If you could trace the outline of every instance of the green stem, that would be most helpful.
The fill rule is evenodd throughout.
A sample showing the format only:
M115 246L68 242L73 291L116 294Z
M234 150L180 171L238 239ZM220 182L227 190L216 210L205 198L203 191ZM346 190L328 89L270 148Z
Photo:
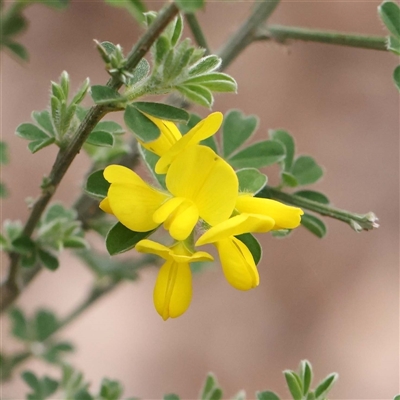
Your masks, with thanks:
M264 0L261 2L256 4L250 17L247 19L219 52L219 55L222 59L222 64L221 68L224 69L238 56L241 51L254 41L254 38L259 25L265 22L275 9L279 2L279 0Z
M330 31L323 31L305 28L281 26L279 25L268 25L259 29L253 40L273 40L280 43L284 43L288 40L299 40L346 46L352 47L387 51L385 37L350 34Z
M107 112L106 106L96 106L92 107L79 127L74 137L66 149L61 149L51 170L47 185L43 189L42 194L34 204L32 210L23 230L23 235L30 238L46 207L66 172L92 130ZM160 11L157 17L149 28L137 42L129 54L127 60L126 69L133 70L150 48L156 39L168 24L177 14L179 10L175 4L171 3L164 10ZM17 283L18 275L20 254L10 253L10 266L9 275L6 281L0 286L0 311L4 310L17 298L20 291L18 281ZM106 85L117 90L122 86L122 83L115 78L111 78Z
M351 228L358 232L364 230L368 231L378 227L377 218L372 212L365 214L357 214L347 211L334 208L327 205L310 200L303 197L285 193L275 188L267 186L256 196L269 198L285 202L285 203L315 212L321 215L333 218L349 224Z
M195 14L191 13L186 13L185 17L191 30L195 40L198 45L206 50L205 55L211 54L211 53L205 37L202 30L197 18Z

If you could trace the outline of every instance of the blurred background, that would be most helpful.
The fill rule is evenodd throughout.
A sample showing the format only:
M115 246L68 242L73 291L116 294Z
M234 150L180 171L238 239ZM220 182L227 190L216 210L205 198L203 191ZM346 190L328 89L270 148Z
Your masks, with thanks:
M157 272L155 268L146 269L135 284L126 283L100 301L60 334L77 345L77 351L69 359L97 387L102 377L121 379L125 387L125 395L158 400L165 393L174 392L187 399L195 399L208 370L216 374L228 398L243 388L252 399L256 390L269 389L288 399L282 369L296 368L300 360L306 358L312 361L318 380L333 371L340 373L339 380L330 397L336 399L390 399L399 391L399 98L391 76L397 60L389 53L327 45L297 42L287 46L263 42L250 46L227 70L239 83L239 95L218 95L213 110L242 109L245 113L258 115L261 121L257 139L267 138L267 129L285 128L295 135L298 153L312 155L326 170L325 179L311 188L326 193L336 207L362 213L373 211L378 215L381 227L376 231L356 233L343 223L325 219L330 232L322 241L300 227L286 240L263 236L264 256L259 268L262 284L250 292L238 292L227 284L218 265L195 277L193 301L188 311L180 318L164 322L153 309L152 292ZM56 155L55 149L47 148L33 156L27 151L27 142L14 136L15 127L29 121L31 111L47 108L50 80L56 81L63 70L68 70L75 88L89 75L92 84L105 84L107 76L92 39L119 43L128 51L142 31L127 12L95 1L74 1L66 11L58 12L40 5L34 5L25 11L31 25L20 41L29 49L31 59L28 64L20 64L6 54L1 54L1 138L9 143L11 164L2 169L2 178L13 195L2 203L2 218L26 220L28 213L25 198L38 196L42 176L48 173ZM271 23L381 35L387 34L377 16L378 1L324 2L283 1L271 18ZM63 253L58 273L42 271L17 302L30 314L39 307L53 308L62 317L83 299L92 279L91 273L72 256ZM208 3L199 18L212 49L217 50L248 15L251 2L221 1ZM90 165L86 155L80 154L54 196L69 206L79 193L83 177ZM3 399L23 399L28 388L18 378L3 386ZM9 323L6 317L1 317L2 350L18 349L9 335ZM31 360L21 368L56 374L53 369ZM277 182L276 169L266 168L271 183ZM2 257L3 274L7 268L7 259ZM161 3L151 2L149 6L157 10ZM205 109L196 109L204 117L209 112Z

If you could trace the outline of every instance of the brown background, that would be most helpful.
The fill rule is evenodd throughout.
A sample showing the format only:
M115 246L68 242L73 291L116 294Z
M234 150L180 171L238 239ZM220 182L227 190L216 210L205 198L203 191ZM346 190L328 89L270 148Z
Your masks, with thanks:
M340 374L339 382L330 397L337 399L390 399L399 391L399 213L399 100L391 76L396 63L395 56L383 52L304 43L283 46L271 43L259 43L251 46L228 70L239 83L239 95L218 95L214 110L238 109L261 116L258 138L267 138L267 129L284 127L295 135L299 153L312 154L327 171L325 178L313 188L326 192L337 207L363 213L372 210L380 217L381 228L373 232L357 234L344 224L328 219L329 235L322 241L301 228L287 240L264 237L264 258L260 266L261 284L256 290L243 293L228 287L218 266L195 278L193 304L183 317L163 323L152 307L152 289L156 275L156 269L145 270L137 284L127 283L98 303L62 332L61 336L74 342L79 350L69 359L97 387L103 376L123 380L126 395L159 400L163 393L175 392L188 399L195 398L207 371L214 370L229 397L242 388L253 398L255 390L266 389L277 391L283 399L288 398L281 370L295 367L302 358L309 358L319 379L333 370ZM107 78L91 39L109 40L129 49L140 33L133 20L122 10L109 7L98 1L75 1L66 12L56 12L41 5L31 6L26 13L32 25L22 39L31 54L31 63L22 66L3 53L1 63L1 126L3 139L10 143L12 164L2 169L2 178L12 191L12 198L2 203L2 218L25 220L28 214L24 198L38 195L41 177L50 170L56 150L49 148L33 156L26 150L27 143L12 134L19 123L29 121L31 111L46 108L50 80L57 80L63 68L70 73L75 88L87 75L93 84L103 84ZM282 24L387 35L375 12L379 2L292 2L284 1L270 20ZM18 301L30 313L39 307L55 308L61 317L82 300L92 278L91 274L71 256L63 253L61 269L56 273L43 271ZM218 49L250 11L250 2L209 2L200 17L212 49ZM82 177L90 163L80 154L54 197L70 205L78 193ZM3 387L3 399L22 399L27 390L19 379ZM9 321L2 319L2 349L18 349L17 345L8 337ZM54 371L37 362L30 362L23 366L55 375ZM265 170L276 183L276 169ZM8 264L3 256L3 273Z

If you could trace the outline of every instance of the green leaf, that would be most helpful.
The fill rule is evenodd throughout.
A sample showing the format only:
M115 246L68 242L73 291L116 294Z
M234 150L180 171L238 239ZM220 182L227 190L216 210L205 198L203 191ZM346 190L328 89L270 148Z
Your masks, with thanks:
M121 102L125 101L124 100L124 99L116 90L111 88L111 87L99 85L93 85L95 86L91 86L91 96L93 100L96 104L103 105Z
M8 144L3 141L0 141L0 165L4 165L8 164L9 160L9 157Z
M59 363L63 357L64 353L71 352L75 349L74 348L72 344L68 342L59 342L49 347L44 354L43 357L45 360L51 363Z
M28 148L33 154L42 149L54 143L56 138L52 137L44 140L37 140L33 141L28 144Z
M85 249L89 248L89 244L88 243L83 237L76 236L65 239L63 242L64 247L68 248L81 249Z
M29 340L29 338L28 323L22 310L18 308L14 308L10 311L9 315L12 321L12 335L23 340Z
M275 238L284 238L290 235L292 231L293 230L287 229L278 229L280 230L275 230L271 231L272 236Z
M284 170L281 174L282 183L286 186L293 187L294 187L298 186L298 182L296 178L290 173L285 171Z
M236 171L236 174L238 178L239 184L239 193L249 193L254 195L260 191L267 183L268 179L266 175L262 174L258 169L252 168L246 168Z
M238 239L246 245L250 251L253 257L254 261L256 265L258 264L262 257L262 248L258 241L253 235L249 233L244 233L246 234L237 235L236 238Z
M303 396L307 395L311 385L313 375L312 370L311 364L306 360L301 361L301 376L303 384Z
M40 112L36 111L32 112L32 117L38 124L42 128L51 136L55 136L55 133L52 121L50 114L48 110L47 110Z
M81 103L85 97L90 86L90 82L89 78L86 78L85 80L78 91L74 96L71 102L71 104L75 104L76 105Z
M326 234L327 230L325 225L323 221L322 221L318 218L312 215L305 213L305 214L301 216L301 225L305 227L308 230L315 235L320 238L323 238Z
M44 398L46 398L50 396L54 393L55 393L57 389L59 384L57 381L45 376L42 381L41 390Z
M381 18L387 28L396 38L400 39L400 8L396 3L389 1L383 3L378 7L378 11Z
M167 394L163 396L163 400L180 400L180 397L178 395L174 394Z
M159 137L161 133L158 127L148 118L136 108L132 105L128 105L124 113L124 119L125 123L131 132L140 140L144 142L150 142L155 140Z
M131 249L141 240L146 238L152 234L155 231L153 230L145 232L138 232L132 231L127 228L118 221L111 229L108 234L106 238L106 247L110 255L114 255L122 253L127 251Z
M164 174L157 174L155 171L155 166L158 161L160 157L154 153L144 148L143 146L139 145L139 150L142 157L145 163L153 177L155 178L162 188L166 189L166 175Z
M202 8L203 8L204 4L204 0L174 0L177 5L183 12L188 13L193 13Z
M183 29L183 20L181 14L178 14L178 15L174 22L175 22L175 25L171 39L171 45L174 46L179 42L179 40L181 37Z
M37 261L37 253L36 248L32 251L26 254L23 254L21 258L21 266L24 268L30 268L34 267Z
M286 371L283 371L289 389L291 393L294 400L301 400L302 398L302 389L300 385L299 380L295 373L294 372L289 370L284 370Z
M103 174L105 170L101 170L91 173L87 180L85 188L86 192L91 195L102 199L106 197L110 186L110 183L105 179Z
M213 389L209 397L209 400L221 400L223 396L223 392L221 388L218 387L218 388Z
M218 69L222 62L221 58L216 55L209 55L207 56L202 58L194 65L189 69L189 76L194 77L201 75L206 74L215 70Z
M55 315L51 311L45 310L39 310L36 315L35 318L36 337L38 341L42 342L58 329L59 323Z
M0 198L4 198L8 197L9 193L7 188L1 181L0 184Z
M224 157L228 157L238 149L244 142L250 138L257 128L258 124L258 119L256 116L252 115L246 117L240 110L231 110L226 113L222 127L223 131L223 153Z
M30 388L36 392L40 392L40 383L38 379L35 374L29 371L26 371L21 374L21 376L22 378Z
M74 400L92 400L95 398L86 390L88 389L81 389L75 393L73 399Z
M189 79L184 82L185 85L190 84L194 84L202 86L214 92L230 92L237 93L237 84L235 80L230 76L226 74L218 72L212 73L198 76Z
M4 44L13 54L14 54L20 58L25 61L28 61L29 59L29 55L27 50L24 46L19 43L8 41Z
M46 268L53 271L57 269L59 266L59 262L57 258L52 254L42 249L38 249L38 253L39 259Z
M398 395L397 395L392 399L395 400L400 400L400 394Z
M197 85L188 85L179 85L175 88L184 96L189 100L193 102L208 108L211 108L213 101L213 97L211 91L204 87Z
M104 147L113 147L114 143L114 138L112 134L106 131L96 131L90 133L86 141L86 143L97 146Z
M400 55L400 39L398 39L392 36L389 36L387 40L387 49L393 53L397 55Z
M280 400L280 398L274 393L270 391L264 391L262 392L256 392L257 400Z
M92 133L100 131L104 131L108 132L113 135L121 135L125 133L125 129L120 125L117 123L113 121L100 121L95 127L92 132Z
M55 0L51 1L45 0L40 0L42 3L49 7L56 9L65 9L69 4L69 0Z
M396 67L393 74L393 78L396 86L399 91L400 91L400 65Z
M150 70L150 66L147 60L143 58L142 58L138 64L131 73L131 77L128 82L129 86L135 85L136 84L145 78L149 74Z
M299 156L295 161L292 168L292 173L295 177L300 185L305 185L314 183L320 179L323 175L323 171L321 167L317 164L313 158L309 156Z
M155 47L154 52L155 52L154 56L156 65L161 65L168 54L170 50L170 41L164 36L160 36L155 43Z
M328 204L330 203L328 198L322 193L316 191L310 190L303 190L293 193L293 194L300 197L323 204Z
M283 130L269 130L269 134L271 139L280 142L284 146L286 154L284 162L284 170L289 172L292 166L295 152L295 143L293 138L287 131Z
M208 373L200 395L201 400L205 400L209 399L209 396L214 387L218 387L218 383L214 374L210 373Z
M17 13L15 14L10 16L9 18L3 19L2 24L2 35L3 37L15 35L15 34L20 33L27 28L28 22L22 14Z
M187 111L182 109L165 104L161 103L147 102L136 102L131 104L141 112L148 114L152 116L160 119L165 120L176 122L188 122L190 115Z
M234 168L241 168L248 167L259 168L274 164L284 159L285 153L283 146L278 142L270 140L258 142L242 150L230 157L229 162Z
M332 373L319 384L315 390L315 394L316 398L323 397L321 396L325 397L329 390L331 390L333 385L337 379L338 378L338 374L334 373Z
M106 378L105 377L102 381L101 385L100 394L100 398L106 400L118 400L121 396L123 392L123 388L121 384L117 381L110 380Z
M12 241L12 246L14 250L15 251L20 254L24 254L26 255L30 253L35 250L35 242L27 236L21 236Z
M41 141L49 139L49 134L48 136L45 132L34 125L30 123L24 123L20 125L19 125L16 130L16 135L24 139L34 141L43 140Z

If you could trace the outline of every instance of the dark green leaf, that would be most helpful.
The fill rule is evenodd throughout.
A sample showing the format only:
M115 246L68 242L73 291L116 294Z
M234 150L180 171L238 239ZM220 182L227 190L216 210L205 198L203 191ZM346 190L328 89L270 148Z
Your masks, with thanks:
M221 400L223 396L223 394L222 389L218 387L218 388L213 389L209 397L209 400Z
M292 174L285 171L284 170L281 174L282 182L285 186L294 187L298 186L298 182L297 180Z
M106 238L106 246L108 251L110 255L114 255L122 253L131 249L141 240L146 238L152 234L155 231L153 230L145 232L138 232L132 231L127 228L119 222L112 227L108 234Z
M148 114L152 116L160 119L165 120L176 122L188 122L190 117L189 113L185 110L165 104L161 103L147 102L136 102L131 104L141 112Z
M256 392L257 400L280 400L278 396L274 393L270 391L264 391L262 392Z
M207 56L202 58L194 65L189 69L189 76L194 77L195 77L199 75L206 74L215 70L221 65L221 58L216 55L209 55Z
M282 160L285 155L285 151L282 145L278 142L270 140L255 143L233 155L229 160L229 163L235 168L243 168L248 167L259 168L274 164Z
M27 27L28 23L28 22L22 14L17 13L12 15L8 18L4 18L2 21L2 34L4 37L9 36L16 35L14 34L21 33Z
M28 144L28 149L33 153L35 153L40 150L54 143L56 138L52 137L44 140L37 140L33 141Z
M381 18L387 28L396 38L400 39L400 8L396 3L389 1L383 3L378 7L378 11Z
M56 9L65 9L69 4L69 0L56 0L52 1L44 0L39 0L47 6Z
M222 126L223 132L223 151L224 157L228 157L234 152L247 140L248 140L255 131L258 125L258 117L251 115L246 117L240 110L230 110L225 116L224 121Z
M8 144L3 141L0 141L0 164L4 165L8 164L9 160Z
M316 191L308 190L302 190L294 193L293 194L309 200L324 204L329 204L329 199L322 193Z
M103 131L109 132L110 134L117 135L121 135L125 133L125 129L120 125L117 123L113 121L100 121L95 127L92 132Z
M38 124L42 128L51 136L55 136L55 133L50 114L48 110L46 110L41 112L35 111L32 113L32 117Z
M36 332L36 336L37 340L41 342L48 338L48 337L58 329L59 324L55 315L51 311L43 310L39 310L36 315L35 320Z
M38 379L35 374L29 371L26 371L21 374L21 376L22 378L30 388L36 392L40 392L40 383Z
M205 382L202 389L201 396L200 395L201 400L205 400L209 399L209 396L214 387L218 387L218 383L214 374L210 373L209 373L206 378Z
M112 147L114 144L114 138L112 134L106 131L96 131L90 133L86 141L86 143L97 146L104 147Z
M292 173L295 177L300 185L305 185L314 183L320 179L323 175L323 171L321 167L317 164L313 158L309 156L299 156L295 161L292 168Z
M183 29L183 22L182 17L179 13L178 16L175 21L175 25L171 39L171 45L174 46L177 44L181 36Z
M204 0L175 0L175 2L182 11L186 13L193 13L202 8L203 8L204 4Z
M303 226L312 233L316 235L317 237L322 238L326 235L327 230L325 224L318 218L312 215L308 214L305 213L305 214L301 216L301 225Z
M236 236L237 238L238 239L246 245L250 251L253 257L255 264L257 265L261 259L262 255L262 248L258 241L253 235L249 233L247 233L240 235Z
M139 149L143 159L146 165L153 176L158 182L162 188L166 189L166 175L164 174L157 174L155 171L155 166L158 161L160 157L154 153L146 149L140 145L139 144Z
M393 73L393 78L396 86L399 91L400 91L400 65L396 67Z
M83 237L75 236L74 237L70 237L64 240L63 243L64 247L68 248L81 249L87 249L89 246L87 242Z
M171 47L170 46L170 41L164 36L160 36L155 43L155 61L156 65L161 65L169 53Z
M303 395L306 396L309 390L312 382L312 377L313 377L311 364L306 360L301 361L301 376L303 384Z
M45 140L49 139L49 134L48 136L45 132L34 125L29 123L24 123L20 125L19 125L16 130L16 135L24 139L25 139L33 141L41 140Z
M141 81L142 80L149 74L150 70L150 66L147 60L143 58L142 58L139 63L134 69L131 74L132 74L132 76L129 80L129 85L134 85Z
M239 182L239 193L249 193L253 195L257 193L266 185L268 180L267 176L261 173L258 169L252 168L246 168L236 171Z
M33 251L34 251L35 247L36 246L34 241L27 236L21 236L12 241L12 245L14 250L20 254L28 254Z
M42 393L44 398L46 398L50 396L54 393L55 393L57 389L59 384L57 381L46 376L45 376L42 381L41 388Z
M93 100L95 103L100 105L116 103L124 101L124 98L115 90L108 86L94 85L95 86L91 86L91 96Z
M294 400L301 400L302 398L302 389L297 376L294 372L289 370L286 370L282 373L284 373L285 377L289 390L291 393Z
M24 314L21 309L17 308L13 308L10 312L10 314L9 315L12 321L12 333L14 336L23 340L29 340L28 322L27 321Z
M4 198L8 197L9 193L7 188L1 181L0 184L0 198Z
M59 266L59 262L57 258L58 257L56 257L50 253L42 249L38 249L38 253L39 259L46 268L53 271L57 269Z
M21 266L24 268L30 268L34 267L37 261L37 254L36 247L34 250L26 254L23 254L21 258Z
M25 61L28 61L29 59L29 55L27 50L24 46L19 43L7 41L5 44L6 47L13 53L20 58Z
M174 394L167 394L163 396L163 400L180 400L180 397L178 395Z
M193 102L208 108L212 107L213 101L213 97L211 91L204 87L197 85L180 85L175 88L189 100Z
M85 188L85 191L91 195L101 198L105 198L107 195L110 184L104 177L103 172L104 174L104 170L101 170L94 172L88 177Z
M81 389L74 395L73 400L92 400L95 398L86 390L88 389Z
M269 134L272 140L277 140L284 145L286 154L284 162L284 167L285 171L290 171L293 162L295 151L295 145L293 137L286 131L282 130L269 130Z
M123 388L121 384L117 381L110 380L106 378L105 377L102 381L101 385L100 394L100 398L106 400L115 400L119 399L123 392Z
M337 379L338 378L338 374L334 373L332 373L319 384L315 390L315 394L316 398L317 398L323 395L325 397L329 390L330 390Z
M132 105L128 105L124 113L124 119L125 123L130 130L140 140L144 142L150 142L155 140L159 137L161 133L158 127L148 118L136 108Z

